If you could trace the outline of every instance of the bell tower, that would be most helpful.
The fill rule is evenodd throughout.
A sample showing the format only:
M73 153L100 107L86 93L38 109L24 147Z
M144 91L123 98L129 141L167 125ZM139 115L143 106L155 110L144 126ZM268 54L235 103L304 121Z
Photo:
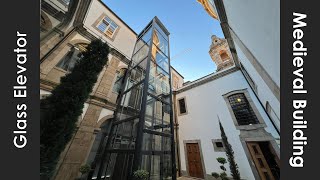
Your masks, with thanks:
M230 67L234 65L234 61L233 61L231 53L226 39L220 38L219 38L215 35L214 35L210 38L212 39L212 43L210 46L209 55L210 53L211 58L216 65L217 67L217 71L219 71Z

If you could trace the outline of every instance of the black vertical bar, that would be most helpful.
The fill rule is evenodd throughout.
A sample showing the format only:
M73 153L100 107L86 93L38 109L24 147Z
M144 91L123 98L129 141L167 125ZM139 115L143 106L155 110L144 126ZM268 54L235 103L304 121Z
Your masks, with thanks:
M106 162L107 149L109 148L111 141L112 134L114 127L114 123L117 119L117 117L119 110L121 107L121 101L123 97L128 78L130 77L132 64L133 64L132 60L131 60L125 73L124 79L124 83L122 83L120 91L120 95L118 97L116 101L117 106L115 111L114 112L114 117L111 122L110 125L110 130L108 134L108 139L101 157L102 159L100 162L100 164L97 176L97 180L100 180L101 178L102 173L104 165L104 163L109 162L109 158ZM135 50L136 45L136 43L134 48ZM110 158L112 156L107 156ZM134 53L133 51L132 53ZM96 165L95 166L96 168Z
M174 129L173 111L173 99L172 92L171 69L170 51L170 42L169 44L170 39L168 36L168 50L169 68L169 75L170 93L170 117L171 135L172 135L171 142L171 154L172 172L172 179L175 180L176 180L176 163L175 152Z
M1 100L0 106L2 110L1 113L1 128L0 132L1 152L0 156L3 163L1 173L1 179L34 179L32 180L40 179L40 125L40 116L39 73L39 58L40 50L39 46L40 38L39 24L40 18L40 0L33 0L29 1L7 1L0 12L1 20L3 24L1 31L2 36L1 40L2 44L1 53L2 64L0 72L1 86L0 90ZM26 77L26 82L22 84L26 87L26 97L18 97L14 98L14 86L19 86L17 79L19 75ZM17 48L25 50L18 52ZM17 72L25 68L25 71ZM18 65L24 68L19 69Z
M318 55L319 34L320 30L319 25L319 13L317 1L282 0L281 1L281 58L281 130L282 132L281 137L284 141L281 141L281 179L288 179L293 180L304 179L307 177L317 177L318 173L320 148L317 139L319 135L318 127L320 127L319 114L319 106L320 96L319 98L320 87L317 79L320 65ZM293 128L293 121L299 122L293 116L293 112L301 109L303 113L297 116L304 116L300 122L306 121L307 128L301 128L303 135L306 139L307 144L303 145L293 145L294 142L304 143L304 140L293 140L293 134L300 137L302 133L297 133L299 128ZM303 89L307 90L307 94L293 94L293 81L299 78L303 80ZM303 52L293 50L293 42L301 41L306 49L306 55L295 55L292 53ZM305 108L294 109L293 104L293 100L306 100L307 104ZM300 18L293 13L298 13L306 17L299 20L307 24L306 26L294 28L293 26L299 24L292 19ZM294 65L294 60L297 56L303 58L303 64L300 68ZM294 35L295 28L303 31L303 37L298 39ZM303 148L303 154L294 156L293 152L299 152L300 150L294 149L294 146ZM303 77L296 76L293 72L302 68ZM303 163L303 167L297 167ZM290 163L290 157L292 161L292 166Z

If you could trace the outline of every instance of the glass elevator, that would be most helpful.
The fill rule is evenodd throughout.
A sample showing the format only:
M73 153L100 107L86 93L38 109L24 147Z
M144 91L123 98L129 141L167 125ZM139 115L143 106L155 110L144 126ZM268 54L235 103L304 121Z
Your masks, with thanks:
M169 40L169 33L165 27L156 16L138 36L133 53L132 59L125 76L123 78L123 83L111 127L107 141L102 153L100 163L95 169L95 179L103 179L122 180L133 179L133 173L138 170L145 170L149 175L149 180L163 180L176 179L176 174L173 119L171 79Z

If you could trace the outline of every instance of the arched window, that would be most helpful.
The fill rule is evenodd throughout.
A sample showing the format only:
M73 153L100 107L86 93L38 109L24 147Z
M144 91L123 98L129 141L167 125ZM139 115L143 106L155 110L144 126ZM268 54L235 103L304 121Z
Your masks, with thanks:
M87 44L76 44L75 46L71 48L71 49L61 60L56 66L66 71L72 71L72 70L77 62L83 57L82 53L86 51Z
M117 71L116 78L113 88L113 92L119 93L122 85L123 79L125 75L127 69L125 68L121 68L121 69Z
M239 125L243 125L258 124L259 122L256 115L255 114L247 99L244 94L245 93L239 93L228 96L228 99L234 114Z
M229 59L229 57L226 51L222 51L218 54L220 54L220 58L224 61Z
M41 12L40 21L40 32L43 33L47 32L52 29L52 24L48 16L43 12Z

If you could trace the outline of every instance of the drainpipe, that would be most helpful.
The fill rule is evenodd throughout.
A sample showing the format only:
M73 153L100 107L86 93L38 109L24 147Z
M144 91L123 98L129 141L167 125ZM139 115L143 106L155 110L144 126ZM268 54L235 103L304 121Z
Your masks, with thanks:
M177 119L177 115L176 100L176 92L177 91L173 92L173 97L174 119L175 136L176 138L176 149L178 169L178 175L180 178L181 174L181 170L180 155L179 138L179 132L178 134L179 126Z

